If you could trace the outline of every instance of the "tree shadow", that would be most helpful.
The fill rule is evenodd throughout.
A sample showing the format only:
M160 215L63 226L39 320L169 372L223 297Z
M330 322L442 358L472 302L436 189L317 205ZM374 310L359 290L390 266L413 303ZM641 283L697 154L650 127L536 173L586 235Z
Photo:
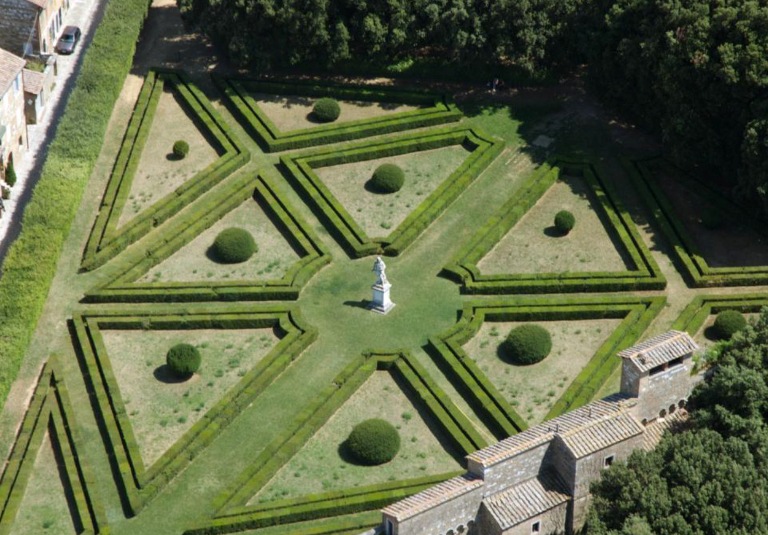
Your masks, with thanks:
M364 189L368 192L378 195L387 195L394 192L384 191L377 187L375 181L373 177L372 177L366 181L364 185Z
M721 341L722 339L717 331L714 326L715 325L711 325L704 329L703 333L706 338L711 341Z
M167 364L163 364L154 369L153 376L159 381L166 384L176 384L185 382L189 380L195 374L191 374L185 377L180 377L174 374L173 373L170 368Z
M169 161L179 161L183 159L184 158L172 152L170 152L166 154L166 159Z
M545 228L543 232L546 236L554 238L558 238L567 236L567 233L562 233L556 226L552 225Z
M343 462L351 464L357 466L369 466L365 464L360 462L351 452L348 444L348 440L345 440L338 445L337 452L339 457Z

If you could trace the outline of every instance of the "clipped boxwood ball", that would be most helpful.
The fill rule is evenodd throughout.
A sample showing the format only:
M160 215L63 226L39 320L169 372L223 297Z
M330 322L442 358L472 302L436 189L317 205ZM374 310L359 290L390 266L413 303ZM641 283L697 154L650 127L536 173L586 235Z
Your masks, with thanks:
M177 158L182 159L189 153L189 145L186 141L182 140L177 140L173 145L172 152Z
M241 228L233 227L220 232L216 238L213 245L213 252L217 260L221 262L230 264L243 262L249 259L258 249L256 244L253 238L249 232Z
M747 324L746 320L740 312L733 310L727 310L719 313L716 318L713 327L715 335L720 339L730 339L736 332L745 328Z
M176 377L183 378L189 377L199 369L201 362L201 356L197 348L189 344L181 343L172 347L168 352L166 356L166 362L169 369Z
M552 348L552 343L550 333L544 328L535 324L526 324L517 327L511 330L502 346L502 355L509 361L516 364L525 365L533 364L541 361L549 354Z
M334 99L325 97L320 99L314 104L313 111L314 117L321 122L332 122L338 119L341 111L338 102Z
M370 182L370 187L375 191L381 193L393 193L399 191L402 187L404 183L404 174L401 168L394 164L386 163L379 166L374 172Z
M569 233L573 228L575 224L575 219L574 215L570 211L562 210L557 213L554 220L554 224L556 228L561 234L565 235Z
M400 449L400 437L398 431L387 421L380 419L369 419L355 426L347 439L347 449L357 462L364 465L378 465L388 462L393 459Z

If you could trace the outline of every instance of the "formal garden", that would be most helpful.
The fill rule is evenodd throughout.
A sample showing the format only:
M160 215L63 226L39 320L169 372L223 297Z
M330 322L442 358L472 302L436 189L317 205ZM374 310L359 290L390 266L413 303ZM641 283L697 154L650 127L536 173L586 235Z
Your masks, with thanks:
M380 522L379 509L464 471L466 454L618 390L619 350L669 329L688 330L703 347L729 337L768 303L768 245L763 227L657 155L613 142L607 123L577 116L558 98L497 97L485 92L456 100L443 88L286 79L153 67L131 82L129 45L114 52L123 67L99 60L99 47L135 42L147 2L110 3L60 127L61 136L87 117L102 117L76 150L56 139L20 235L5 263L0 305L9 320L0 326L0 391L7 405L0 422L0 442L9 454L0 479L0 533L347 535L362 533ZM385 315L370 311L375 257L383 257L396 306ZM94 79L104 80L99 99L87 95ZM552 144L534 144L544 134Z

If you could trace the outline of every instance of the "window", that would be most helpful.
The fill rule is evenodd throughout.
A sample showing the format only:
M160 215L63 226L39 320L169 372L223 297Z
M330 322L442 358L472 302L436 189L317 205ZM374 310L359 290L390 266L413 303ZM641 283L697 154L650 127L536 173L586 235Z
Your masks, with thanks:
M615 459L615 455L610 455L604 458L604 468L606 468L610 467L613 463Z
M541 525L540 521L536 521L532 523L531 528L531 533L533 534L542 532L541 531Z

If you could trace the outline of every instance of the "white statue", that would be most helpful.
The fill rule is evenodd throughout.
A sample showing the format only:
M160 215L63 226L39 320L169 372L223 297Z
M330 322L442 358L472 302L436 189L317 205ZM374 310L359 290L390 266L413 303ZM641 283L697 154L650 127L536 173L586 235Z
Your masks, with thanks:
M377 282L372 286L373 294L373 300L369 307L372 311L382 314L387 314L395 305L390 299L390 292L391 286L385 274L386 266L380 255L376 260L372 269L377 275Z
M386 265L380 256L378 256L373 266L372 271L378 275L378 279L376 284L381 285L389 284L385 273Z

